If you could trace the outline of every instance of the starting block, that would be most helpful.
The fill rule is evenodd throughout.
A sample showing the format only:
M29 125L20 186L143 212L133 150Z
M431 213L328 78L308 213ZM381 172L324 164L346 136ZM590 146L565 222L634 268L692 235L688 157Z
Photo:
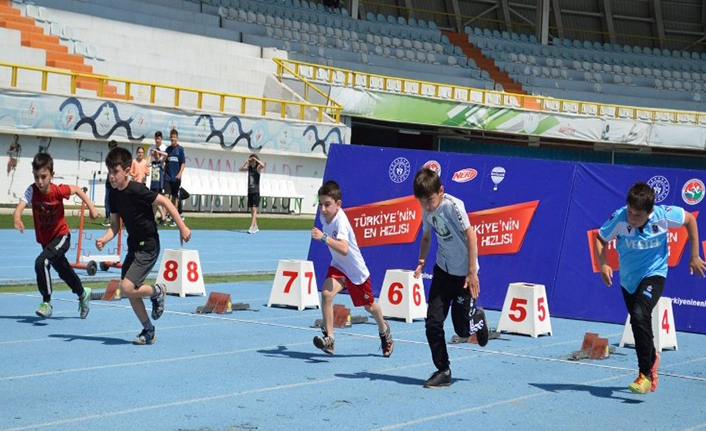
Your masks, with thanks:
M421 319L426 318L427 310L427 303L425 297L425 289L421 278L418 279L414 278L414 271L395 269L386 271L381 291L378 300L384 317L404 319L407 323L411 323L415 319Z
M313 262L300 260L280 260L278 264L270 295L268 300L267 307L275 305L296 307L300 311L309 306L320 308L319 296L314 271Z
M108 282L107 289L103 292L92 292L91 296L91 300L100 300L107 301L120 300L121 296L119 287L120 285L120 280L116 279L113 279Z
M615 353L615 347L608 345L608 338L601 338L597 333L585 333L581 348L581 350L575 351L570 355L561 359L576 361L574 360L589 359L600 360L608 358L611 354Z
M230 294L215 292L211 292L208 298L205 306L197 307L195 314L206 314L210 313L223 314L228 314L235 310L247 310L251 308L248 303L238 303L234 304L232 303Z
M350 316L350 310L341 304L333 304L334 317L334 321L333 326L336 328L347 328L352 326L353 324L366 323L368 322L368 318L365 316ZM317 319L311 327L324 327L323 319Z
M165 249L163 255L159 268L157 283L166 285L167 289L167 293L176 294L183 298L186 294L206 296L206 293L199 256L197 250L174 249Z
M498 326L496 331L503 332L508 332L529 335L535 338L539 335L544 334L551 336L552 330L546 294L545 286L540 284L524 283L511 283L508 288Z
M454 334L449 342L452 344L458 344L465 343L478 344L477 338L477 334L475 333L468 337L460 337ZM489 330L489 335L488 340L497 339L501 339L500 335L501 335L499 331L493 330ZM508 340L507 338L503 340Z
M661 352L664 349L671 349L678 350L676 331L671 298L667 297L661 297L652 312L652 328L654 340L654 345L657 352ZM635 345L634 337L630 323L630 316L628 314L619 347L623 347L626 345Z

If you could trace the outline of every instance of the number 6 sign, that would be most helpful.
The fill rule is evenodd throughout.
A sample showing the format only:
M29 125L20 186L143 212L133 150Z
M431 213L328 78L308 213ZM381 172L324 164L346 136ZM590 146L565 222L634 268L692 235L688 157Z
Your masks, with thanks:
M551 335L552 331L549 312L547 303L545 285L526 283L510 283L506 296L497 330L499 331L516 333L529 335L533 337L546 333Z
M171 249L165 249L160 264L157 282L166 285L167 289L167 293L177 294L182 297L186 295L206 295L199 255L197 250Z
M320 308L319 296L312 262L299 260L280 260L277 269L267 306L275 305L296 307L300 311L309 306Z
M384 316L403 319L409 324L415 319L426 317L427 304L426 304L424 287L421 279L415 279L413 275L413 271L405 270L387 270L385 276L379 298L379 303Z

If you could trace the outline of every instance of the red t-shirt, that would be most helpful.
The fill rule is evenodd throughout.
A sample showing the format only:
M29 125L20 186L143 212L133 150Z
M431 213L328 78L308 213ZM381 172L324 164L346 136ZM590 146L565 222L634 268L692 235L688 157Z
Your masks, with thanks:
M34 183L27 188L22 200L32 207L36 238L37 242L46 247L52 240L58 236L69 234L69 229L64 216L64 209L63 200L69 198L71 194L71 188L67 185L56 185L51 183L46 194L42 194Z

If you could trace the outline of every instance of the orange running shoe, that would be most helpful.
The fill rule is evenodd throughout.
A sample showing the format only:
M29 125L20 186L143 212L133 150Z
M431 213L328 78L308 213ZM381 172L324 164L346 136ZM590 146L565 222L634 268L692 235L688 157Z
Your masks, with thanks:
M651 369L651 390L653 393L656 389L658 385L659 381L658 373L658 369L660 362L660 353L656 351L655 355L655 359L653 365Z

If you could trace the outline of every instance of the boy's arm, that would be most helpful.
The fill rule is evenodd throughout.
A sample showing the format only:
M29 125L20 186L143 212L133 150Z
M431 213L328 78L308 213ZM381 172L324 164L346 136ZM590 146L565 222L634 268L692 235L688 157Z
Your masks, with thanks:
M249 163L249 158L244 161L239 170L242 171L247 171L247 167Z
M118 213L112 212L110 218L110 225L103 237L96 239L96 246L99 251L103 250L104 246L114 238L120 228L120 217Z
M24 209L26 208L27 204L25 201L21 199L18 204L13 214L14 224L14 228L18 230L20 233L24 233L24 225L21 219L21 215Z
M609 287L612 285L613 271L609 264L607 263L606 252L606 248L607 242L598 234L596 237L594 244L594 248L598 263L598 264L601 269L601 277L605 285Z
M181 163L179 172L178 173L176 177L177 179L181 180L183 172L185 168L185 163Z
M478 298L480 291L479 281L477 273L478 272L477 261L478 256L477 237L475 229L471 226L465 231L468 248L468 263L469 267L465 282L464 288L468 289L474 299Z
M423 233L420 243L419 257L418 264L415 270L414 275L415 279L419 277L423 271L430 245L431 241L431 231L427 231Z
M164 207L171 216L173 221L175 221L180 232L180 239L182 242L188 242L191 237L191 233L189 229L185 224L179 215L177 208L173 205L169 199L163 195L158 194L154 202L156 204Z
M93 203L88 197L83 189L75 185L70 185L71 193L76 195L88 206L89 212L89 216L94 220L98 218L100 214L95 207Z
M258 159L255 159L258 165L257 169L259 173L260 172L265 168L266 164L262 161Z
M315 227L312 230L312 239L323 242L326 245L332 250L344 256L348 254L349 249L347 241L339 239L335 239L326 235L320 230Z
M689 265L690 269L690 274L695 274L701 278L703 278L706 273L706 263L699 257L699 244L698 227L696 219L691 213L685 211L685 220L684 225L686 228L690 242L691 257Z

